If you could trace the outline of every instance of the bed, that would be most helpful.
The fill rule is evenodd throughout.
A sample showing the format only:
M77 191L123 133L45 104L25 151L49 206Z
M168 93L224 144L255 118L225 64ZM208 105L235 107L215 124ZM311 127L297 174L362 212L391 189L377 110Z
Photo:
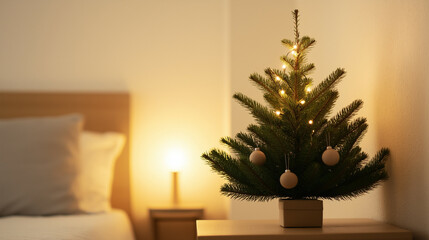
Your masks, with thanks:
M114 166L113 181L111 185L111 195L110 202L113 210L94 213L58 214L51 214L40 216L32 213L30 217L23 214L0 217L0 239L20 240L31 239L42 239L46 240L55 239L90 239L95 240L110 239L133 240L134 236L132 225L130 220L131 214L130 199L129 148L129 108L129 93L78 93L18 92L0 92L0 119L4 120L28 117L34 117L55 116L73 113L80 113L84 118L83 130L97 132L119 132L125 137L125 142Z

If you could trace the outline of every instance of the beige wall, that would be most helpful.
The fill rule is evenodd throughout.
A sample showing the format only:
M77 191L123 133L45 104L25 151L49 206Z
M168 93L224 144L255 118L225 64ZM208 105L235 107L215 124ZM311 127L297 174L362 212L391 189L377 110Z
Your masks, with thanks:
M365 104L361 114L368 118L370 128L366 138L363 142L364 149L371 153L383 146L390 147L392 154L389 165L390 179L377 194L368 194L368 200L357 206L356 211L366 214L372 211L377 212L369 215L408 228L414 232L416 239L429 239L429 178L427 174L429 170L427 145L429 134L426 121L429 116L427 108L429 102L427 97L429 74L428 68L429 60L429 51L425 46L429 40L429 2L424 0L403 1L399 0L389 1L344 1L334 0L321 2L305 0L297 3L303 14L302 29L315 36L319 43L314 52L314 61L319 65L317 76L326 75L326 70L335 66L344 66L348 72L348 76L340 87L340 104L347 102L354 98L362 98ZM350 214L346 211L347 216L355 216L355 214Z
M250 74L256 72L263 74L265 68L270 67L281 67L280 56L285 53L281 44L281 40L292 33L291 17L290 13L295 7L294 1L288 0L272 0L268 1L252 0L234 0L229 1L230 7L230 57L231 65L230 69L231 83L231 132L232 135L245 130L249 123L253 121L252 117L242 106L232 99L232 94L236 92L241 92L263 103L263 98L260 91L248 80ZM276 201L265 203L230 200L230 207L229 218L234 219L268 219L276 218L278 214L277 205Z
M170 184L169 171L164 164L164 152L173 147L182 147L187 153L188 166L180 173L182 202L199 204L206 207L206 216L210 218L226 218L227 199L219 196L218 191L221 180L200 160L200 154L218 144L218 139L229 132L229 108L226 96L229 92L227 79L226 2L217 0L186 0L182 1L164 0L141 1L137 0L62 1L52 0L31 1L25 0L2 0L0 6L0 90L25 90L130 91L132 95L132 175L132 186L134 215L138 234L148 240L147 207L169 204Z
M406 1L368 0L350 1L332 0L326 1L304 0L287 2L273 0L269 1L232 1L232 56L231 61L232 91L241 91L260 100L259 91L246 80L249 74L256 71L262 73L263 67L278 66L278 56L283 53L278 42L283 38L292 36L290 25L290 8L298 8L301 12L301 33L313 37L318 41L309 58L318 68L313 76L317 83L337 67L343 67L348 71L347 76L339 86L340 98L337 104L337 110L358 98L363 99L365 103L359 115L367 117L370 128L361 145L371 156L384 145L392 150L389 168L391 179L375 191L351 201L325 201L324 217L368 217L387 221L412 230L417 239L429 239L429 170L427 145L429 134L427 130L428 107L429 52L425 46L429 40L429 1L420 0ZM231 218L276 218L276 201L263 204L243 203L232 200L230 214ZM237 103L232 103L232 133L243 130L251 120ZM278 17L279 9L284 10L284 17ZM264 27L272 30L264 32ZM252 16L255 11L257 20Z

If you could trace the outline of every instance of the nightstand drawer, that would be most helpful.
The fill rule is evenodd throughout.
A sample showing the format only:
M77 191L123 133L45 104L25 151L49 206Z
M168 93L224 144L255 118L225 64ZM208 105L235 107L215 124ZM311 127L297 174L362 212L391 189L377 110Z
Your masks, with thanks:
M201 208L190 209L178 208L168 208L162 209L151 209L149 210L152 226L153 235L155 240L195 240L197 235L196 234L196 220L203 218L203 209Z
M196 220L184 220L176 219L174 220L161 220L157 221L155 228L155 236L156 240L196 240Z

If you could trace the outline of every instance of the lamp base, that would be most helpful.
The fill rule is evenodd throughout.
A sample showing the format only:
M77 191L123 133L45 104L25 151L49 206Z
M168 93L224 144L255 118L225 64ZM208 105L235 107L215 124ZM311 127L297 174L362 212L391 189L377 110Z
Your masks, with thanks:
M172 172L172 204L173 206L177 206L179 203L179 197L178 180L178 176L179 172L175 171L176 172Z

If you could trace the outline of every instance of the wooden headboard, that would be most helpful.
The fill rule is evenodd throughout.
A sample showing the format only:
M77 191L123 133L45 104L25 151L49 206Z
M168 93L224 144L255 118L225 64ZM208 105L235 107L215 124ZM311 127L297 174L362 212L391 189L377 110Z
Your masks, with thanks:
M63 93L33 92L0 92L0 118L10 118L36 116L51 116L72 113L82 113L85 117L85 122L84 129L88 130L101 132L108 131L114 131L124 133L127 140L123 150L116 163L112 191L112 197L111 201L112 207L122 209L131 217L130 196L130 180L129 141L130 109L130 99L128 93L71 93L67 92Z

